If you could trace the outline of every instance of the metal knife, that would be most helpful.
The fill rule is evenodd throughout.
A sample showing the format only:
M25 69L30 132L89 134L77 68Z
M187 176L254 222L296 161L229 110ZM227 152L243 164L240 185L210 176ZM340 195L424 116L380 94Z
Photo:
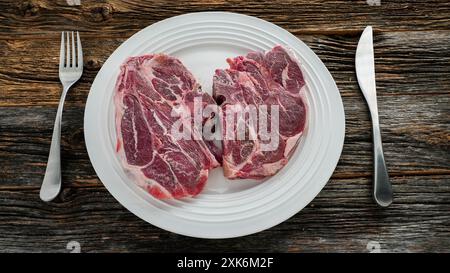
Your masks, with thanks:
M355 62L357 79L360 87L369 107L372 121L373 130L374 164L374 198L378 205L385 207L389 206L392 202L393 196L393 192L384 158L379 122L377 100L376 94L375 71L373 41L372 26L367 26L362 34L357 47Z

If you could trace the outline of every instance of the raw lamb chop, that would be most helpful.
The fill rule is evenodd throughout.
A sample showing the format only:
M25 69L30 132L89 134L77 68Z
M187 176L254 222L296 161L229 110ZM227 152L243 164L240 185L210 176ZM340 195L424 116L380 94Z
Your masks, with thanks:
M215 157L220 158L220 150L199 138L200 132L194 128L189 131L192 140L177 140L171 133L172 125L180 119L171 115L172 109L177 108L192 111L194 97L201 96L204 104L215 102L210 95L201 92L200 87L193 76L178 59L162 54L156 55L147 55L129 58L121 67L121 72L117 80L115 94L117 145L117 150L128 175L132 176L137 183L151 194L157 198L177 198L195 196L202 190L208 177L209 171L220 165Z
M233 59L227 59L230 69L217 69L213 81L213 96L222 109L221 120L223 151L223 162L224 174L227 178L234 179L243 178L262 179L275 174L287 163L297 146L307 123L307 106L305 98L306 86L299 62L291 51L281 46L277 46L267 52L252 52L244 56L240 56ZM227 121L227 112L233 107L239 106L241 110L247 106L253 106L260 110L263 104L268 108L267 115L258 116L258 123L263 118L267 118L269 124L268 128L274 130L276 137L275 146L267 150L268 140L261 137L259 133L255 139L227 139L227 129L236 131L237 125L237 117ZM271 106L278 106L279 122L272 129L269 120L276 113L271 110ZM256 129L249 120L249 116L245 116L245 123L252 128L247 133Z

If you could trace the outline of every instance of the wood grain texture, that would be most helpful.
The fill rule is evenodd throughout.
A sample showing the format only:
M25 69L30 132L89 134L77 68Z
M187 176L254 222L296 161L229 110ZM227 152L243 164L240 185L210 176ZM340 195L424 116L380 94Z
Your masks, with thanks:
M355 1L252 1L195 0L191 1L83 0L81 6L68 6L65 0L0 0L0 252L68 252L65 245L74 239L80 243L82 252L211 252L215 251L232 252L368 252L367 244L372 241L379 242L384 252L450 252L450 1L381 1L381 6L369 6L365 0ZM314 201L298 214L278 226L257 234L236 239L220 240L202 240L180 236L154 227L137 218L121 206L105 189L95 174L86 151L83 132L84 105L93 79L106 59L122 42L141 29L155 22L179 14L208 10L233 11L255 16L272 22L290 31L310 46L330 70L340 90L346 113L346 136L343 153L331 180ZM372 151L370 121L367 107L358 87L354 70L354 55L361 30L370 23L374 28L378 99L385 153L395 193L393 205L385 210L377 208L372 200ZM81 31L85 61L83 77L69 92L63 117L62 152L63 192L55 202L45 204L39 200L38 193L45 169L54 119L61 91L58 76L59 31L72 29Z
M419 252L450 251L450 234L448 227L450 220L448 213L450 206L450 183L447 176L397 177L392 179L396 194L394 204L387 210L379 209L374 204L370 195L371 181L367 178L331 180L319 195L309 206L287 221L275 227L257 234L235 239L219 240L205 240L185 237L158 229L137 218L116 202L104 188L65 188L57 202L44 203L39 200L37 190L20 190L0 191L0 214L2 218L0 225L0 239L1 251L68 252L65 245L70 241L74 240L80 243L82 252L224 252L234 253L251 250L257 252L316 252L323 251L350 252L367 252L367 244L371 241L379 242L383 252Z
M450 4L447 0L431 1L424 0L412 1L383 1L381 6L369 6L365 0L353 1L323 1L319 0L305 1L261 1L253 0L245 1L233 0L229 1L217 0L181 0L177 1L157 0L148 1L132 0L83 0L83 4L78 7L68 6L65 0L21 0L17 1L1 0L0 23L0 36L7 37L13 33L25 36L41 37L46 34L64 30L64 26L72 26L95 37L102 36L110 37L114 36L119 37L127 36L153 23L169 17L190 12L207 11L225 11L238 12L259 17L277 24L295 33L341 33L358 32L367 25L372 25L381 31L436 30L440 29L447 30L450 20Z

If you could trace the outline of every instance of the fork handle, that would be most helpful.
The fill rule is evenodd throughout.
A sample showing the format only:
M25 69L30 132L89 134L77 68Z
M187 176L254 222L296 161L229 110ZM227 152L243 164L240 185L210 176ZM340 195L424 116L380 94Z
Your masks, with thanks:
M68 88L64 87L62 96L61 96L58 108L53 131L48 161L44 178L40 191L40 199L47 202L52 200L59 194L61 187L61 162L60 157L61 135L61 124L63 107Z

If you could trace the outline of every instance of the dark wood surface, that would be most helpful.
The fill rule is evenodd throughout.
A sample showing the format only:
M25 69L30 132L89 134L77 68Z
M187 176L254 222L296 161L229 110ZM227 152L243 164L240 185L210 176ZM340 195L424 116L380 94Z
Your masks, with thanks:
M79 242L82 252L137 252L212 251L239 252L251 251L284 252L368 252L374 244L386 252L450 252L450 1L381 1L381 6L370 6L364 1L227 1L211 0L195 1L81 0L82 6L70 6L63 0L46 0L12 1L0 0L0 252L70 252L66 247L71 240ZM141 220L122 207L106 190L97 177L89 161L84 143L83 126L84 105L93 79L106 58L126 39L139 30L159 20L183 13L208 10L232 11L260 17L287 29L308 44L324 62L334 77L342 95L346 114L346 138L342 156L332 179L313 202L289 220L268 230L238 239L203 240L181 236L157 228ZM379 107L386 158L391 175L395 196L394 204L387 209L377 208L371 198L372 182L372 151L370 121L367 107L357 85L354 69L354 56L359 35L367 24L375 28L375 49ZM57 70L60 30L81 30L85 57L84 75L67 96L62 128L63 190L56 202L46 203L39 200L38 193L45 169L56 110L61 90Z

